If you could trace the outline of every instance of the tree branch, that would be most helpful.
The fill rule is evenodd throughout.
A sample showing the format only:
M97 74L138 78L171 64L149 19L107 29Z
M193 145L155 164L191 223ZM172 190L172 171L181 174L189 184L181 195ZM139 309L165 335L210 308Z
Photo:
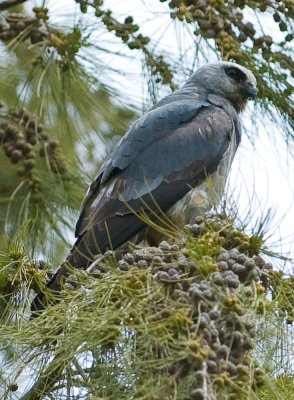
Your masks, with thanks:
M3 11L9 8L23 3L27 1L28 0L7 0L0 2L0 11Z
M60 351L56 350L55 356L46 369L42 372L40 376L30 389L21 398L21 400L42 400L46 396L48 396L53 389L56 384L60 381L62 377L62 373L64 369L64 364L56 362L61 356L62 350Z

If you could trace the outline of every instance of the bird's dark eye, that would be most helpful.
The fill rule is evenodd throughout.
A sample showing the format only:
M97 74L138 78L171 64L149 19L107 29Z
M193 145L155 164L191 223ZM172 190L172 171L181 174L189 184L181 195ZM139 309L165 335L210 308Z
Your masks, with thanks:
M246 76L240 69L232 67L224 69L226 74L228 74L226 75L233 79L237 82L239 83L247 81L246 80Z

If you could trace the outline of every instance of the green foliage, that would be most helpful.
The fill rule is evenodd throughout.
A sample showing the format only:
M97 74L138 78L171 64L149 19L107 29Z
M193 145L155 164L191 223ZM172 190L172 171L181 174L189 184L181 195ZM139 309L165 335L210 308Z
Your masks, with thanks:
M212 39L217 50L225 60L234 61L245 66L253 72L257 78L260 98L267 101L279 109L282 114L291 122L293 118L293 85L289 79L289 73L293 76L294 66L290 41L294 38L288 32L293 30L294 5L292 1L282 1L278 2L268 1L247 1L203 0L189 0L181 1L173 0L168 3L171 10L171 17L191 24L196 22L198 27L194 32L196 36L202 36L205 40ZM282 34L282 39L278 40L265 34L261 21L263 12L269 14L272 19L270 23L276 25ZM246 22L246 16L250 13L253 17L252 22Z
M279 324L287 322L288 311L277 318L277 313L281 308L282 297L286 299L289 294L286 290L278 296L276 287L287 287L288 277L274 271L259 254L252 257L250 249L244 250L232 239L240 237L241 231L233 226L233 222L222 216L208 216L204 218L199 217L194 225L185 227L188 234L172 245L164 241L157 247L138 248L124 254L109 252L100 258L88 273L75 272L69 279L58 303L50 306L38 317L31 321L24 322L20 310L18 320L23 322L1 325L0 341L6 337L6 342L18 351L7 362L8 367L20 356L39 378L22 399L42 399L50 393L56 398L63 398L63 393L78 393L81 399L90 395L110 399L120 398L161 399L166 398L189 399L202 398L205 392L212 398L266 399L277 392L279 380L275 381L273 374L282 367L286 373L286 362L275 364L270 341L274 334L278 341L279 333L274 330L274 320ZM18 367L6 382L7 393L15 382L23 367ZM24 256L18 252L16 258L18 262ZM243 233L243 238L250 242L250 238ZM266 325L270 319L271 329Z
M277 378L272 378L268 379L263 387L259 391L259 395L261 400L275 400L290 399L293 395L294 391L293 376L281 376Z
M285 126L293 124L293 72L294 68L291 43L292 39L294 8L291 0L277 2L269 1L258 1L192 0L170 0L168 4L171 19L180 21L183 26L188 25L195 27L194 33L196 49L202 46L207 49L213 49L216 54L223 59L237 62L251 70L257 78L259 91L259 97L262 101L264 109L268 111L273 119L278 110L285 119ZM151 53L152 39L141 34L137 34L139 27L131 16L127 17L124 22L119 22L113 15L113 10L106 8L105 2L75 1L80 4L81 11L85 13L91 8L95 8L95 14L108 31L113 33L118 37L132 50L140 50L144 56L147 68L153 77L155 83L169 84L174 90L173 72L164 56ZM275 38L264 32L263 16L271 17L270 23L281 33ZM291 130L287 128L287 135L291 136Z
M269 282L271 286L271 291L276 304L277 304L277 308L276 312L291 325L294 321L294 277L290 275L291 276L285 277L283 276L282 272L278 271L272 271Z
M23 395L24 400L37 400L53 394L54 398L161 399L236 399L293 398L292 371L287 353L291 350L291 324L293 320L293 278L271 268L259 254L265 250L263 227L248 235L226 218L200 218L194 225L186 227L186 233L178 232L179 243L173 245L163 242L159 248L136 249L121 255L110 253L98 260L92 271L75 273L67 282L59 303L51 306L36 320L28 321L32 291L40 291L51 275L51 265L39 259L53 260L56 267L65 252L68 239L66 229L72 232L81 200L110 142L125 131L137 114L133 109L122 106L121 95L112 87L111 74L125 78L111 63L104 64L102 55L106 53L126 57L141 57L151 97L155 102L157 89L164 85L173 90L177 88L176 73L185 68L181 58L177 63L153 38L146 35L131 15L120 15L101 0L77 1L81 12L70 28L53 22L54 6L27 1L26 12L20 5L24 0L0 2L0 73L2 106L0 110L0 233L0 320L1 364L0 379L4 398ZM187 30L194 39L189 52L205 58L212 52L220 59L235 61L249 68L257 76L260 93L260 106L276 122L282 114L287 139L293 138L290 126L293 115L293 60L291 48L293 25L293 1L170 0L165 7L173 25ZM31 371L33 388L24 395L17 382ZM271 39L264 28L267 21L280 32ZM111 50L109 37L122 46L122 51ZM91 19L86 18L94 11L95 28ZM18 8L9 12L12 4Z
M22 399L41 399L50 393L62 399L62 387L78 391L82 399L90 395L111 399L120 398L168 399L175 395L177 399L193 399L205 392L220 399L234 398L238 396L242 399L254 394L263 381L263 375L253 352L255 333L255 323L259 320L260 309L264 309L267 303L264 286L260 285L259 280L268 276L268 265L260 258L251 258L248 252L241 252L230 243L236 231L231 222L223 218L211 216L197 221L198 231L191 225L188 237L182 237L178 244L170 245L163 241L158 248L139 248L120 256L111 252L99 259L90 273L76 273L71 277L58 304L50 306L39 317L25 323L1 326L0 339L10 337L9 343L22 352L15 357L28 357L27 365L39 372L39 377L33 387ZM207 253L212 239L221 244L216 251ZM76 369L80 372L82 379L76 377ZM50 363L44 363L51 355Z
M134 118L135 112L113 104L112 95L100 82L89 76L76 58L81 47L86 45L86 39L77 25L67 33L48 24L48 8L34 8L35 18L22 13L5 13L0 23L0 39L11 40L7 45L8 51L2 50L7 60L13 67L7 65L0 70L0 78L3 82L3 90L1 91L2 107L0 111L0 158L2 169L0 180L1 199L0 216L0 228L6 238L0 245L3 250L24 223L27 228L27 240L30 244L31 254L42 252L57 259L65 253L64 246L68 241L64 233L66 227L72 230L81 203L89 183L97 169L105 149L103 138L109 139L124 132L130 119ZM84 151L84 160L78 158L82 147ZM43 34L36 42L36 31ZM58 247L62 251L58 255Z
M25 308L30 304L31 289L37 292L45 285L47 277L51 267L44 262L31 259L28 254L29 253L24 244L21 243L19 237L24 235L26 231L26 227L22 227L13 241L8 246L6 252L0 252L0 318L3 322L8 321L18 312L22 313Z

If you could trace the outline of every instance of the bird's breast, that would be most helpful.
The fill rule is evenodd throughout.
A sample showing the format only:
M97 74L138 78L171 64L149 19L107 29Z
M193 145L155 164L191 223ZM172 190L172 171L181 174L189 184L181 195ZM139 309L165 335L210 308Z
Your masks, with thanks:
M207 177L204 182L192 189L181 199L168 210L168 216L177 226L182 227L185 225L193 222L197 216L202 215L218 205L224 193L226 183L230 168L238 146L236 140L236 136L234 131L229 145L215 172Z
M168 215L177 226L182 227L185 225L193 222L197 216L202 215L218 204L224 191L225 182L225 178L217 172L211 175L201 184L195 188L191 189L185 196L171 207L168 212Z

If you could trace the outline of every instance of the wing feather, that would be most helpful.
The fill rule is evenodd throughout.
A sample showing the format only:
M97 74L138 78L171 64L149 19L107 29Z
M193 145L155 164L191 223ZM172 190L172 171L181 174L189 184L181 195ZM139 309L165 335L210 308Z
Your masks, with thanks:
M78 239L69 257L69 261L76 267L84 268L93 257L109 248L117 248L138 233L146 225L137 215L143 212L155 219L148 209L156 208L155 203L165 212L186 194L189 190L204 181L207 176L214 173L227 150L234 131L234 124L232 119L223 109L211 105L200 109L189 121L179 123L165 135L148 143L137 156L132 158L124 169L117 169L115 175L109 177L108 181L99 185L93 190L84 206L77 229ZM125 151L130 153L130 149L125 148ZM117 159L114 154L113 160Z
M111 157L104 162L99 172L97 177L91 185L82 205L80 215L76 227L75 236L78 237L84 226L85 210L90 208L92 203L95 199L97 193L103 186L106 182L122 170L128 167L131 163L137 159L140 153L155 141L168 137L170 133L180 125L190 120L204 107L208 107L210 103L203 101L196 100L193 98L185 98L187 99L174 101L160 106L160 103L136 121L127 133L121 139L114 150ZM171 94L171 100L176 94Z

